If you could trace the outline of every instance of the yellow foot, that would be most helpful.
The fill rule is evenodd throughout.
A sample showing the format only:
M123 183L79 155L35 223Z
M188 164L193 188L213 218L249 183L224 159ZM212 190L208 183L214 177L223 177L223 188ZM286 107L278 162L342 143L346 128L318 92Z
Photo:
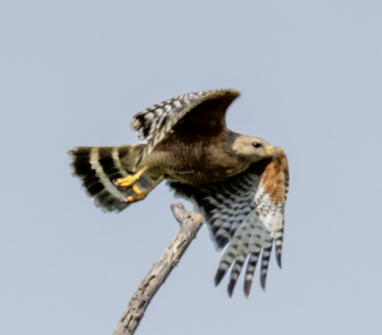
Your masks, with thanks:
M124 202L129 204L135 202L139 201L144 199L151 190L150 188L148 191L141 191L138 187L134 185L132 188L132 189L136 194L125 199Z
M128 188L132 186L133 186L134 183L138 181L143 174L147 169L149 167L145 166L135 174L133 175L127 175L126 177L117 179L114 183L117 186Z
M128 204L139 201L145 199L148 194L162 181L164 180L164 175L162 175L156 180L154 184L151 185L151 187L143 191L136 185L133 186L132 189L133 190L135 194L134 196L130 196L125 199L124 198L124 202ZM138 172L138 173L142 171L142 170ZM147 166L146 168L143 169L147 169Z

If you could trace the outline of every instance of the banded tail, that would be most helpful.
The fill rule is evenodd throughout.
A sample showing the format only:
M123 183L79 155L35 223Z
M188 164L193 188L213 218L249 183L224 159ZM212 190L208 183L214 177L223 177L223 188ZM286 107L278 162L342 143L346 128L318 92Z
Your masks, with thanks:
M135 192L131 188L123 189L114 185L114 181L118 179L126 176L134 172L136 159L146 145L127 145L129 146L109 147L78 147L68 152L72 159L71 167L75 176L79 177L82 183L82 187L85 189L89 196L94 197L96 206L101 207L103 211L108 212L112 211L119 212L126 208L129 204L124 201L127 197L134 196ZM156 180L145 173L135 184L142 190L146 190L153 186Z

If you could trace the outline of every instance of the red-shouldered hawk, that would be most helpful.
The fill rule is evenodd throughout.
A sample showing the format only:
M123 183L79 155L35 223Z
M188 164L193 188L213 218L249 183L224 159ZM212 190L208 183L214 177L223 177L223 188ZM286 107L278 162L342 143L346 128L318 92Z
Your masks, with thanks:
M121 211L134 202L144 199L164 178L177 195L187 198L193 202L207 224L216 247L220 250L229 244L220 263L215 279L217 286L233 263L228 289L230 297L244 263L248 259L245 277L244 289L245 295L249 295L252 279L256 265L261 253L261 286L265 289L267 270L273 243L275 244L277 264L281 267L281 256L284 220L284 209L288 188L288 166L286 156L282 149L273 147L265 141L257 137L239 134L227 129L225 122L225 114L232 101L239 96L239 92L232 89L224 89L185 94L150 107L134 116L131 122L132 129L138 131L139 140L147 140L146 144L131 145L114 147L78 147L69 152L73 160L71 164L74 174L78 176L89 195L95 198L95 203L105 211Z

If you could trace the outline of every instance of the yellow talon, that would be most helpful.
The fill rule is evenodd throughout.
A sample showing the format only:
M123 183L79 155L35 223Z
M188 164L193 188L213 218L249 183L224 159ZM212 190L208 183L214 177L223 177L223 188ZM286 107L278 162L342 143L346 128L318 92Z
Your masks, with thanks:
M115 185L118 186L127 188L132 186L135 182L137 182L146 170L147 170L148 166L146 166L136 173L137 174L131 175L127 175L126 177L117 179L115 182Z
M142 194L143 193L139 188L138 186L134 185L132 188L133 191L137 194Z
M148 194L144 192L140 192L142 193L139 193L134 196L130 196L124 201L129 204L130 203L136 202L144 199L147 195Z
M151 187L143 191L136 185L133 185L132 190L136 193L134 196L130 196L123 200L126 204L131 204L131 203L139 201L145 199L148 194L162 181L164 180L164 176L161 176L156 180L154 184L151 185ZM142 170L137 173L141 173ZM144 168L144 169L148 169L146 168L148 167ZM144 172L143 170L142 174Z
M148 191L142 191L138 186L134 185L132 188L132 190L136 193L134 196L130 196L125 199L126 204L127 203L131 203L136 202L142 200L146 197L150 190Z

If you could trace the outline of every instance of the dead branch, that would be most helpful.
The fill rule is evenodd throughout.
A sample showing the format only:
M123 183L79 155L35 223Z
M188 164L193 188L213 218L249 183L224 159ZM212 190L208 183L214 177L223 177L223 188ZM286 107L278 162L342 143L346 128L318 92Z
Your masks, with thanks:
M138 327L139 323L142 318L147 307L157 291L161 286L174 267L175 267L202 225L202 217L198 214L194 212L187 212L182 203L170 205L175 217L180 224L180 228L172 240L167 248L158 260L153 266L151 270L141 283L139 287L133 296L113 335L132 335Z

